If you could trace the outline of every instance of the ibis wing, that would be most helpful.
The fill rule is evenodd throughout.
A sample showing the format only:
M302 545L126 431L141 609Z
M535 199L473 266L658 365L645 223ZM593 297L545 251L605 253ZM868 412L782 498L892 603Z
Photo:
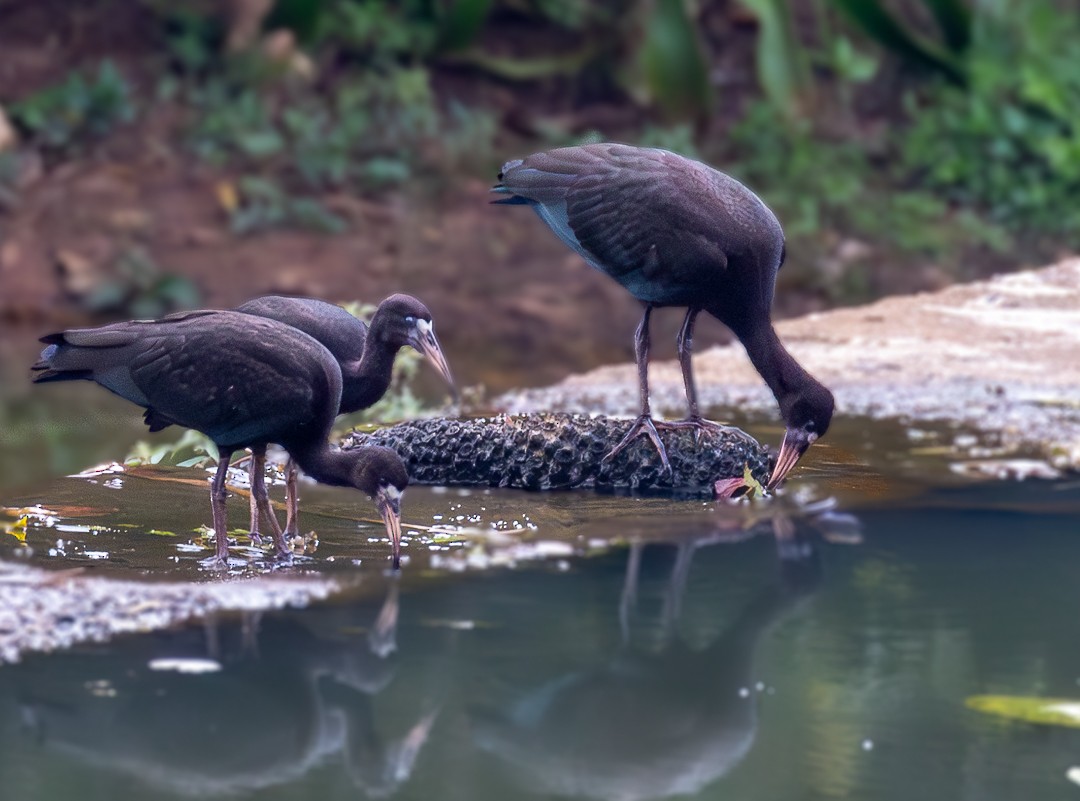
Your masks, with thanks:
M287 432L303 429L314 424L328 429L335 415L340 395L340 377L336 363L324 348L305 334L272 321L224 312L220 318L164 327L146 335L129 365L132 382L142 391L155 417L200 430L219 443L239 445L288 439Z

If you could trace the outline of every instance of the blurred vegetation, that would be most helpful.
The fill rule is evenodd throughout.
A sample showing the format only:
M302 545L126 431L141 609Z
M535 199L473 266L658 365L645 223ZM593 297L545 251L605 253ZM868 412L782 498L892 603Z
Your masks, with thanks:
M1074 248L1079 211L1069 202L1080 188L1080 131L1073 112L1080 100L1080 27L1074 7L1063 0L1010 3L1003 0L818 0L417 0L282 0L231 4L232 16L219 4L141 0L156 24L160 47L152 80L134 84L109 60L11 103L11 116L27 141L57 160L75 155L157 102L180 107L180 141L200 161L225 174L217 194L236 234L251 235L282 225L335 234L349 224L325 203L338 190L377 192L447 181L463 172L487 175L506 156L586 139L609 138L667 147L713 163L745 180L775 208L789 235L787 278L839 302L875 295L882 257L960 275L971 260L988 256L1002 265ZM614 122L588 115L597 102L632 109ZM729 51L750 70L752 81L731 81Z
M136 110L132 97L132 87L111 61L105 60L89 78L78 72L72 73L60 83L37 92L11 106L11 114L14 122L23 129L32 142L44 148L62 153L71 151L88 142L104 136L117 126L134 119Z
M195 308L200 305L200 294L192 282L187 278L163 271L145 250L132 246L122 251L113 262L108 275L95 285L91 291L80 298L80 305L91 312L147 319L157 317L171 312Z

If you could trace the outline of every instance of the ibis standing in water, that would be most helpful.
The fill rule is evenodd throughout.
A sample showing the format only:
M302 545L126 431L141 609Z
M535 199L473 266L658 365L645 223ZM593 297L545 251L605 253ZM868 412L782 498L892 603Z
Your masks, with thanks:
M225 567L228 555L225 482L231 454L246 447L262 458L268 443L282 444L303 470L318 481L331 485L355 487L373 498L391 539L395 569L400 560L400 501L409 479L403 463L394 451L376 446L348 451L331 450L328 440L342 397L342 369L328 349L302 331L275 321L233 311L199 311L172 315L159 320L122 322L97 328L69 330L43 337L46 347L33 368L35 382L87 379L146 409L144 419L153 431L173 424L201 431L215 443L219 453L218 467L210 489L216 548L213 566ZM291 552L277 523L260 473L250 487L258 508L271 522L278 554L286 557Z
M785 239L778 219L754 193L731 177L704 164L664 150L605 143L550 150L505 163L494 191L510 196L495 203L529 205L566 245L579 254L593 267L615 279L645 305L635 341L642 411L627 435L605 458L612 458L640 435L648 435L669 470L667 456L650 413L648 386L649 320L653 307L688 307L676 344L690 413L686 420L661 426L716 426L700 416L691 363L693 331L697 315L704 310L723 322L741 340L751 361L777 399L787 429L769 483L770 489L782 481L813 442L826 433L835 408L832 393L797 363L778 338L770 318L776 275L785 258Z
M339 414L347 414L370 407L382 397L390 386L395 357L402 347L410 346L421 353L436 369L457 396L452 373L435 334L431 312L419 299L405 294L393 294L380 303L368 326L340 306L312 298L269 296L257 298L237 307L237 311L278 321L308 334L328 349L341 367L342 389ZM298 501L296 461L291 457L286 467L287 517L285 535L290 538L298 532ZM262 480L265 459L263 454L253 454L250 470L252 483ZM252 529L257 535L258 514L253 501L251 513Z

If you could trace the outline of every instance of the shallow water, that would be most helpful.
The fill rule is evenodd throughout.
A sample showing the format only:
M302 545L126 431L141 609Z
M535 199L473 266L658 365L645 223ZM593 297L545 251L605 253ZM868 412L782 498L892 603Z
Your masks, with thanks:
M1078 485L1063 483L974 483L931 471L917 455L877 459L886 472L860 469L863 423L852 422L804 468L801 484L807 494L837 496L861 521L861 537L839 519L808 518L791 499L757 507L563 493L410 488L405 505L409 559L400 580L388 576L380 525L356 521L374 514L347 491L304 487L304 524L320 532L314 558L288 570L327 572L360 580L345 594L310 609L218 620L22 660L0 668L0 769L5 799L141 797L378 798L773 798L1061 798L1071 791L1064 772L1080 761L1080 732L1004 722L964 708L965 697L986 693L1080 697ZM58 514L29 520L24 543L0 533L0 557L57 567L88 566L94 573L219 581L197 565L208 552L193 530L208 517L204 472L193 470L154 470L61 479L5 505L40 501ZM257 573L269 564L240 558L233 573ZM244 525L243 498L229 507L236 526ZM434 535L419 524L462 529ZM888 442L898 431L879 430L874 442Z
M1073 792L1065 772L1080 761L1080 731L1004 721L967 709L964 699L986 693L1080 699L1080 649L1075 612L1080 602L1080 481L984 482L951 469L971 446L964 431L844 419L809 454L785 496L767 504L736 505L597 495L412 487L405 497L406 560L401 577L387 575L388 547L372 505L349 490L303 485L302 527L316 531L307 555L284 569L240 538L229 574L330 577L347 588L330 600L302 610L233 615L49 654L25 654L21 663L0 666L0 798L11 801L77 798L459 799L582 798L955 799L1057 799ZM66 386L61 410L22 385L8 384L0 424L0 560L99 576L213 583L224 577L199 565L213 547L199 527L209 522L206 470L150 468L52 478L123 454L143 433L133 408L90 385ZM238 533L246 524L247 502L230 500L230 521ZM749 426L750 432L774 444L782 432L770 423ZM836 508L812 513L815 502L829 497Z

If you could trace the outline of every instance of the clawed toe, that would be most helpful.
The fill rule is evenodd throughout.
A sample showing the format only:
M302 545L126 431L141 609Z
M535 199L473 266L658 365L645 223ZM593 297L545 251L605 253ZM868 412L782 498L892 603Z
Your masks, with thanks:
M609 463L636 439L643 435L648 436L657 452L661 460L664 472L673 473L667 454L665 446L660 438L655 423L649 415L641 415L635 421L621 441L603 458L602 463Z
M692 429L694 434L694 440L695 446L700 446L703 432L708 431L719 433L728 430L728 426L705 419L699 416L692 416L682 420L657 422L655 426L659 429L679 430Z

